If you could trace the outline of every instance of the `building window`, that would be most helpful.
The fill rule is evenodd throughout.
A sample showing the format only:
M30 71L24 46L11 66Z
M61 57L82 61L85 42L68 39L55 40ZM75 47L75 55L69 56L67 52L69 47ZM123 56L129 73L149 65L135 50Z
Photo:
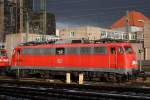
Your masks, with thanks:
M128 34L123 34L123 40L128 40L129 38Z
M74 37L75 36L75 32L70 32L70 37Z
M136 40L137 36L136 37L136 33L132 33L131 36L131 40Z
M144 38L144 34L142 32L142 41Z
M107 32L106 31L102 31L101 34L101 38L107 38Z

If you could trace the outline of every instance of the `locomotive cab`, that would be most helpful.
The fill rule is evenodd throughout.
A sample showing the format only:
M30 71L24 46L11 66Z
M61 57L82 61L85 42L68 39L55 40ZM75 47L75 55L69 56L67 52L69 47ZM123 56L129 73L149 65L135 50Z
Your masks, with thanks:
M5 74L9 67L9 62L7 54L7 51L4 49L0 49L0 75L3 75L1 76L5 75Z
M137 75L139 72L139 68L138 63L136 57L136 55L131 46L124 46L125 55L126 59L126 65L127 69L129 72L129 74Z
M110 53L109 54L109 68L116 70L117 68L118 72L117 70L118 73L131 74L129 75L133 74L138 71L138 65L135 52L133 50L131 46L127 44L125 44L123 45L114 46L112 44L109 48Z
M129 67L133 68L137 69L137 63L138 65L137 60L135 56L135 53L134 53L132 48L129 46L124 46L124 52L125 50L126 57L128 60L127 59L128 63L127 62L128 65L126 66L131 66Z

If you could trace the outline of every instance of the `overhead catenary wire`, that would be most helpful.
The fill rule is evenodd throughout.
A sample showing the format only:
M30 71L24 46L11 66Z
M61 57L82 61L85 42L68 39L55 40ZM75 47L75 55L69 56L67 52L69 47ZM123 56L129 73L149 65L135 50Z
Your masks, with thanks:
M92 0L75 0L77 1L73 0L75 1L67 0L69 1L65 0L67 1L61 0L47 0L47 3L51 2L49 3L55 5L69 4L77 4L83 2L90 1ZM39 0L35 0L33 1L40 2L40 0ZM61 3L61 1L62 1L62 2Z
M120 17L125 16L125 11L120 10L120 11L115 12L111 12L111 11L106 13L106 12L93 13L85 14L76 15L64 16L66 15L62 16L64 15L60 16L55 16L58 18L66 19L73 18L80 18L85 17L83 18L88 18L88 16L89 16L93 17L91 16L96 17L105 17L106 19L106 14L111 14L108 16L116 16L113 14L122 14L122 16L117 16ZM144 12L150 12L150 11L147 10L147 11L141 9L137 9ZM96 15L100 15L101 16L96 16ZM150 8L148 8L146 9L150 9ZM130 9L129 11L131 11Z
M72 1L68 0L70 1L66 1L62 0L64 1L62 2L59 1L61 0L47 0L47 5L51 6L47 9L50 11L54 12L59 13L63 12L64 9L66 13L67 11L68 13L74 11L74 7L75 8L79 8L77 7L81 5L77 5L76 3L73 3L77 1ZM97 8L83 9L79 9L77 10L81 12L82 11L88 11L86 12L91 11L107 10L113 10L128 9L136 9L138 7L142 7L143 8L142 4L143 5L144 3L144 8L146 3L148 8L149 7L149 3L141 2L143 3L139 2L138 3L137 5L137 1L134 5L124 6L117 7L119 6L115 7L111 7L107 8L109 7L105 7L101 8L103 7ZM71 4L67 5L64 5L63 4L63 7L61 3L65 3L64 2L69 3ZM73 9L69 8L68 10L67 6L74 6L72 7ZM89 0L80 0L80 2L83 1L91 1ZM56 5L52 3L55 2L56 2ZM92 2L94 2L93 0ZM59 5L60 4L60 7Z
M92 0L78 0L76 1L77 0L72 1L68 0L70 1L65 0L67 1L62 0L64 1L62 2L59 1L61 0L54 0L49 1L53 4L66 4L75 3L75 4L78 3L90 1ZM57 1L58 1L60 2L58 3Z
M80 9L77 11L81 13L83 10L83 13L75 16L70 15L72 16L66 16L64 15L70 12L73 12L77 9L67 9L63 8L65 9L60 9L60 7L58 6L55 7L61 10L59 10L52 8L51 10L51 5L55 5L51 2L56 2L57 4L66 3L70 3L74 4L80 2L87 1L91 1L89 0L79 0L78 2L74 1L69 1L71 0L67 1L64 1L60 3L60 0L52 0L48 1L48 0L46 1L50 3L46 3L49 4L50 4L50 8L48 10L53 12L54 13L55 13L57 18L64 18L62 19L67 18L78 18L86 16L91 16L98 15L100 14L97 14L94 12L91 13L90 11L98 11L102 10L106 12L104 13L107 14L109 10L110 13L111 11L114 12L121 10L124 10L121 12L125 11L124 12L129 9L129 10L132 9L136 8L141 9L143 9L143 7L142 5L141 2L137 2L140 4L136 5L138 4L134 5L126 6L122 7L124 6L117 7L119 6L116 7L104 8L96 8L84 9ZM144 7L145 8L149 9L147 8L149 8L149 4L148 3L148 7ZM88 12L88 14L83 14L87 12ZM62 15L62 16L60 15L61 13ZM144 1L143 3L145 3ZM65 6L67 6L66 4ZM64 10L66 11L63 11Z
M74 4L74 3L67 5L63 5L59 3L59 1L56 5L51 3L51 2L46 3L51 6L49 7L56 9L61 9L62 10L64 8L72 6L70 7L75 8L76 8L82 5L80 5ZM149 6L149 3L147 3L143 2L143 4L141 2L139 3L135 4L137 3L129 5L128 5L123 8L126 8L131 7L135 7L139 6L144 7L146 5ZM122 5L123 6L119 5L120 6L117 5L112 7L107 6L102 8L101 6L99 9L100 11L100 9L103 10L110 9L110 10L115 8L116 9L122 8L124 6ZM92 8L88 9L87 10L95 10L95 8L90 9ZM80 9L81 12L81 10L85 10L87 9ZM88 3L85 5L90 5ZM70 9L65 9L68 10L72 10ZM60 4L60 6L58 5ZM50 9L52 10L54 9ZM84 8L84 7L83 6L83 8ZM96 9L97 9L97 8L96 7ZM144 6L143 5L144 4Z
M120 10L125 10L130 9L128 10L133 9L133 10L140 9L150 9L150 7L149 6L145 7L143 7L139 5L137 5L133 6L122 7L118 7L104 8L97 8L83 9L76 10L79 12L85 12L96 11L110 11L114 12ZM48 8L50 9L47 10L51 11L55 12L54 11L57 13L65 13L63 12L64 10L66 14L67 12L70 13L68 12L72 12L77 9L60 9L60 10ZM105 12L105 13L106 13L107 12Z
M87 3L88 1L93 2L98 2L98 1L102 2L104 1L96 0L47 0L47 5L49 3L55 6L56 5L69 4L69 5L73 4L77 4L83 2L83 3ZM145 3L145 1L135 1L137 2L131 1L133 2L129 2L128 4L132 3L136 4L134 3L138 3L142 5L142 3ZM109 3L113 1L108 1L109 2L105 2L105 3ZM125 3L127 3L126 1ZM62 1L62 2L61 3L61 1ZM116 3L117 5L117 2ZM106 1L107 1L107 0L106 0Z

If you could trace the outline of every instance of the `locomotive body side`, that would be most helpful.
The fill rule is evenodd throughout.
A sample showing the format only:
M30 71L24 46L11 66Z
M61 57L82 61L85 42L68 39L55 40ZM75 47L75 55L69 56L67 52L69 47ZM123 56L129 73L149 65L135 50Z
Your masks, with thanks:
M15 48L15 52L12 57L11 65L11 69L36 69L43 70L58 71L62 71L69 72L67 71L86 72L91 72L112 73L126 75L131 75L138 71L138 67L137 63L136 56L130 44L128 43L107 43L105 44L50 44L46 45L30 46L20 46Z

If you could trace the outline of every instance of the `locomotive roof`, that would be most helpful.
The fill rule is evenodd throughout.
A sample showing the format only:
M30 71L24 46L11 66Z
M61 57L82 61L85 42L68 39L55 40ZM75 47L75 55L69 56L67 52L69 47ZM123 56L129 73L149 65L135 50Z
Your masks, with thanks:
M88 44L81 43L73 44L67 43L69 44L42 44L38 45L24 46L18 46L15 48L41 48L54 47L72 47L85 46L123 46L128 45L129 47L130 43L86 43Z

